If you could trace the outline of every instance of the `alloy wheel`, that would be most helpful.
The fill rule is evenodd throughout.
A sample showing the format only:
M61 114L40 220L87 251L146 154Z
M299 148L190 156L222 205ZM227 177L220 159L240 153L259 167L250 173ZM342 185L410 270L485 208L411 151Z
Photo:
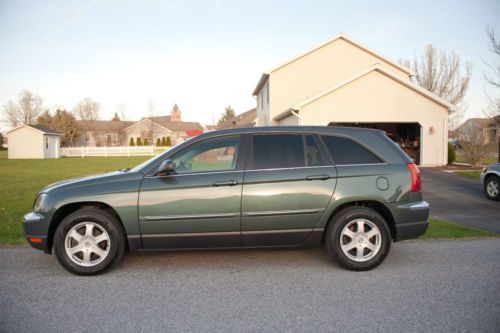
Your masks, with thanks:
M66 235L64 244L66 253L70 260L79 266L90 267L97 265L103 261L109 254L111 244L108 232L101 226L93 222L82 222L72 227Z

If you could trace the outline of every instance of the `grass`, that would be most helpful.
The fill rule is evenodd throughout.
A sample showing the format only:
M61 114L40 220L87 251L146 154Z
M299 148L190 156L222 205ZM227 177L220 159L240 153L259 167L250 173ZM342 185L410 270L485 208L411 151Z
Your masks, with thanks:
M472 228L445 221L435 219L431 219L429 226L426 232L420 239L443 239L466 238L491 237L500 237L499 233L490 232Z
M462 171L454 172L455 174L469 178L476 179L480 180L480 175L481 171L477 170L475 171Z
M0 151L0 244L21 244L25 243L22 232L22 216L31 210L36 193L48 184L65 179L94 174L113 171L138 165L152 156L110 157L62 158L58 159L36 160L7 160L7 151Z
M127 157L106 157L67 158L43 160L7 160L7 151L0 151L0 244L25 244L26 242L23 237L21 220L23 215L31 210L36 193L42 188L50 183L69 178L112 171L128 167L132 167L149 158L145 156ZM420 239L429 239L475 237L500 237L500 234L492 233L466 227L448 222L432 219L428 231Z

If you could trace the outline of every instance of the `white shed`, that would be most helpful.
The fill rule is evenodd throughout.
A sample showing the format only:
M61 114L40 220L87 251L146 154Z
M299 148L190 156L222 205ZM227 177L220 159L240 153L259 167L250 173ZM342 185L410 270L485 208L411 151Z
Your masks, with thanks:
M37 125L30 125L24 124L6 132L9 144L8 155L8 159L36 159L59 158L60 154L60 139L63 134L45 126Z

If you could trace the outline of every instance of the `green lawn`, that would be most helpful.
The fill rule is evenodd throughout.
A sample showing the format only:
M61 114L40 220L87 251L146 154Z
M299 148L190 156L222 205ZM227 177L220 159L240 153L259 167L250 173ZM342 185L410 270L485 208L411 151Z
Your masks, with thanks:
M22 216L31 210L36 193L42 188L51 183L68 178L113 171L137 165L152 157L150 156L118 157L107 157L65 158L41 160L7 160L7 151L0 151L0 244L21 244L25 242L22 235Z
M476 229L467 227L453 223L445 221L435 219L431 219L428 229L424 235L419 238L422 239L445 239L462 238L493 237L500 237L500 234Z
M112 171L134 166L151 157L106 157L67 158L44 160L7 160L7 151L0 151L0 244L25 244L22 232L21 220L23 215L30 211L37 191L49 184L63 179ZM451 223L432 219L429 229L422 239L454 238L469 237L500 237L500 234L491 233L465 227Z
M478 171L463 171L455 172L455 174L469 178L476 179L480 180L480 175L481 171L477 170Z

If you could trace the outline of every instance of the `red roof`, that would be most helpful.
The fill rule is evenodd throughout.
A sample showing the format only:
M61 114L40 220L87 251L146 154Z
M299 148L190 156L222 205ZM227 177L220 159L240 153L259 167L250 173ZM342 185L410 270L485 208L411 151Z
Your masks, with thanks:
M191 129L193 130L187 130L186 133L188 137L193 137L197 136L204 133L203 132L202 130L195 129Z

